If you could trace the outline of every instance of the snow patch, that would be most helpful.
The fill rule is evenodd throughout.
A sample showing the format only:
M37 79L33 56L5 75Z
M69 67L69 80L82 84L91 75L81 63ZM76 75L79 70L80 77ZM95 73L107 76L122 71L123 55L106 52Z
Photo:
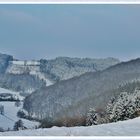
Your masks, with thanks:
M31 66L39 66L40 64L40 62L38 61L33 60L29 61L25 61L27 60L23 61L10 61L10 64L18 65Z
M40 79L45 81L46 82L46 86L52 85L54 83L48 79L45 74L40 71L40 62L38 61L11 61L9 64L8 69L7 67L6 73L17 74L25 74L25 73L36 76L37 77Z

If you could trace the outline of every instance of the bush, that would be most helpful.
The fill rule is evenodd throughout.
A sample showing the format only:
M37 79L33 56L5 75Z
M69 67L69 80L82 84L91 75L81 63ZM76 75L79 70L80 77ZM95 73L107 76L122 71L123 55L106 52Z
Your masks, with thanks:
M73 118L67 117L58 122L62 122L63 126L69 127L78 126L85 126L86 124L86 117L82 116L84 117L81 116L81 117L78 116Z
M108 117L105 111L101 109L97 109L95 110L94 108L90 108L89 112L87 113L86 122L86 126L96 125L106 123L110 122L108 120Z
M17 107L20 107L21 105L21 104L20 100L19 100L15 102L15 106Z
M49 128L53 126L53 122L51 118L47 119L43 119L41 122L41 123L39 127L42 128Z
M62 120L55 120L55 121L50 118L49 119L45 119L41 121L41 125L38 127L43 128L49 128L55 126L61 127L64 126L68 127L79 126L85 126L86 124L86 118L84 117L78 117L72 118L65 117L65 118L60 119Z
M0 128L0 132L4 132L4 130L1 126Z
M18 120L17 123L16 121L13 129L15 131L23 130L27 128L23 125L23 124L22 120Z
M20 118L26 118L26 113L25 115L24 111L20 110L17 112L17 116Z
M26 119L32 121L36 121L40 122L40 120L27 115L23 110L19 110L17 113L17 116L20 118Z

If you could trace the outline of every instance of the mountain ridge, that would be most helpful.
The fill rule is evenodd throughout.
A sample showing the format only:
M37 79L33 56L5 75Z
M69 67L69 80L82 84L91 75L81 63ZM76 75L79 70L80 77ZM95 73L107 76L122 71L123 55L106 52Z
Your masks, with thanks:
M27 95L41 87L45 85L48 86L64 79L67 79L80 75L89 71L95 71L95 70L92 65L96 64L97 65L95 66L102 67L99 69L103 69L109 66L114 64L119 63L119 60L114 58L100 59L102 60L86 58L84 59L79 58L59 57L55 59L51 60L42 60L44 59L38 60L19 60L15 58L12 56L4 54L0 54L0 62L2 65L0 68L0 76L2 80L0 80L0 86L5 88L9 88L16 91L24 92L25 95ZM99 61L99 63L95 64L95 61ZM32 81L32 85L30 82L28 81ZM14 82L17 80L19 82ZM18 83L22 83L23 84L18 84ZM24 83L28 83L28 85L26 84ZM97 70L99 70L98 67Z

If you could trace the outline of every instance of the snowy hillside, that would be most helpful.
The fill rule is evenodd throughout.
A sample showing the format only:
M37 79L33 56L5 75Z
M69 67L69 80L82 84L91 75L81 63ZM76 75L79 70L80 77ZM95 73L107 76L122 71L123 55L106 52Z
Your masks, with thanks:
M44 80L46 82L46 86L48 86L54 83L51 82L53 81L50 81L44 73L40 72L40 65L39 61L10 61L9 64L8 69L7 67L6 73L12 74L19 75L27 73L31 75L37 76L40 80Z
M63 127L54 127L47 129L29 130L20 131L12 132L6 132L0 133L0 136L140 136L140 128L139 130L140 122L140 117L134 119L120 122L107 124L97 125L92 126L88 127L73 127L69 128Z
M15 102L0 102L0 105L4 105L5 111L5 115L3 116L4 115L0 115L0 127L4 129L5 130L9 129L7 128L13 129L13 127L16 121L20 120L19 119L17 116L17 112L21 109L21 107L17 107L15 106ZM39 124L37 122L33 122L23 119L22 120L24 124L27 128L33 128L37 125Z
M22 101L20 106L16 106L15 103L17 102L13 101L0 101L0 106L4 106L4 115L0 114L0 128L3 128L5 130L9 129L12 130L15 123L15 122L19 120L20 118L17 117L17 112L21 109L22 109L23 104ZM18 94L20 93L18 92L11 91L3 88L0 88L0 96L1 94L5 95L4 94L12 95L12 96L16 98L14 99L19 99L21 102L24 98L24 97ZM26 126L28 128L33 128L38 125L38 122L34 122L23 119L22 120L24 124L24 126Z
M42 59L40 61L40 65L41 71L47 75L51 80L57 81L69 79L76 76L79 76L87 72L93 72L103 70L109 67L119 63L120 61L118 59L112 58L99 59L85 58L78 58L62 57L58 57L55 59L48 60Z
M84 58L86 59L76 58L60 57L55 59L47 60L48 59L32 60L19 60L10 55L2 54L0 52L0 87L3 87L11 90L18 91L23 95L26 96L44 86L49 86L61 80L68 79L73 77L78 76L87 72L93 72L102 70L107 68L120 62L118 59L112 58L100 59L96 59Z

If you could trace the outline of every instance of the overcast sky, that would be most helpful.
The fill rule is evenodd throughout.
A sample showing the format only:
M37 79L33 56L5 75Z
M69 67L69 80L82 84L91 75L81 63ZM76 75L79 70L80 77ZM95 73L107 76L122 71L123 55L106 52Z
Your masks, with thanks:
M22 59L27 59L54 58L58 56L83 57L101 58L110 57L114 57L118 58L122 60L127 60L133 58L140 57L140 5L0 5L0 53L7 53L13 55L17 58Z

